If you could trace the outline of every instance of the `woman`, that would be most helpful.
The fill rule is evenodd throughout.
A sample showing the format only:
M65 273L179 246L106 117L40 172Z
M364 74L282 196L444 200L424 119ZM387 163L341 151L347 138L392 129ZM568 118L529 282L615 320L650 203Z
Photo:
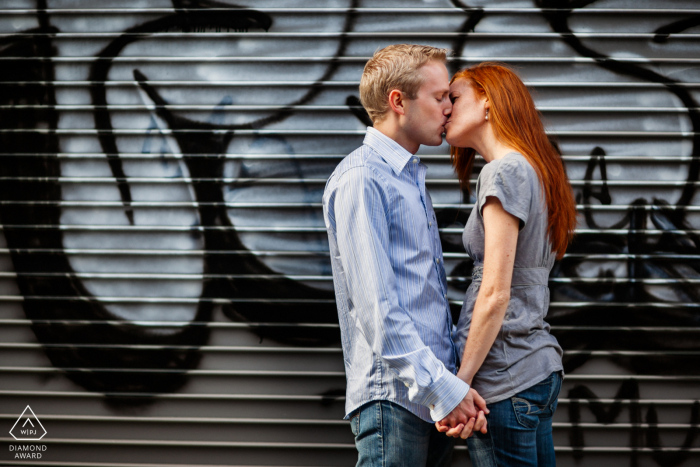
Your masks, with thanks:
M456 73L451 81L450 92L453 108L445 127L453 164L462 186L467 189L475 155L479 153L487 161L476 184L476 201L463 234L464 247L474 262L472 282L467 291L458 326L457 344L463 356L458 376L471 385L484 397L490 409L487 434L476 432L468 441L470 455L475 466L492 465L504 466L519 465L546 466L555 465L552 435L552 415L556 407L563 374L562 351L544 319L549 305L548 276L556 258L562 258L576 225L576 210L571 188L560 156L548 139L531 96L518 76L505 66L494 63L483 63ZM467 437L470 431L438 426L449 435Z

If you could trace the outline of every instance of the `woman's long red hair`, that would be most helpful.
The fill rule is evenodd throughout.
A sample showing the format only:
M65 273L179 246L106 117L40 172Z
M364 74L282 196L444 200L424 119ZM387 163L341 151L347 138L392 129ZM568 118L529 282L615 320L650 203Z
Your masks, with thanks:
M560 155L546 134L539 113L529 92L516 73L502 64L491 62L484 62L478 65L461 70L452 77L451 83L461 79L468 79L478 93L483 93L490 102L489 121L495 136L501 142L512 147L522 154L537 172L546 201L548 214L548 232L552 250L559 260L563 256L576 228L576 207L570 183ZM469 190L469 183L475 156L475 149L451 147L451 161L460 181L462 188Z

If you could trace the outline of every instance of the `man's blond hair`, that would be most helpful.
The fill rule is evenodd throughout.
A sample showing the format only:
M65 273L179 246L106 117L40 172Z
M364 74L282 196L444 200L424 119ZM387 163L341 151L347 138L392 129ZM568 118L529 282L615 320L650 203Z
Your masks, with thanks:
M373 56L365 65L360 84L360 100L373 122L377 123L384 119L390 109L388 101L390 90L397 89L403 92L408 99L415 99L423 81L419 69L431 61L446 62L448 50L424 45L397 44L388 46L375 52Z

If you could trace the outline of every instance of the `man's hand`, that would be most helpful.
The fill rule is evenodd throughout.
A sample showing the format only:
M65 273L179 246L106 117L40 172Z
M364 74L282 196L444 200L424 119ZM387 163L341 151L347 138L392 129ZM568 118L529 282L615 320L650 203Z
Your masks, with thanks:
M487 432L485 414L490 413L483 398L471 387L467 394L457 407L454 408L450 414L442 420L435 423L438 431L445 433L449 436L455 437L459 436L465 439L471 435L473 431Z
M447 436L452 437L466 439L472 436L473 432L479 431L486 435L487 431L487 421L483 411L479 411L477 418L470 418L466 425L461 423L452 428L447 425L441 425L441 422L436 422L436 427L440 433L445 433Z

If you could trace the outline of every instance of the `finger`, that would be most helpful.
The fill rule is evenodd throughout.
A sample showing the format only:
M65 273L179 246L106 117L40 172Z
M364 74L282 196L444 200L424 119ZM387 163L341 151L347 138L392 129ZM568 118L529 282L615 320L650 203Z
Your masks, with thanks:
M486 434L488 432L487 428L488 422L486 419L481 429L481 433Z
M458 424L456 427L452 428L448 431L446 433L447 436L452 437L458 437L463 430L464 426L463 424Z
M474 431L480 431L485 434L485 428L487 421L485 415L483 411L479 411L479 413L474 426Z
M442 425L438 423L440 422L436 422L436 427L439 432L444 433L446 432L451 428L447 425Z
M475 391L474 392L474 402L476 406L486 414L490 412L487 407L486 404L485 400Z
M460 434L461 439L466 439L472 435L474 426L476 421L476 419L475 418L471 418Z
M465 409L462 403L454 410L451 415L453 421L452 426L459 424L466 424L468 420L469 416L465 413Z

